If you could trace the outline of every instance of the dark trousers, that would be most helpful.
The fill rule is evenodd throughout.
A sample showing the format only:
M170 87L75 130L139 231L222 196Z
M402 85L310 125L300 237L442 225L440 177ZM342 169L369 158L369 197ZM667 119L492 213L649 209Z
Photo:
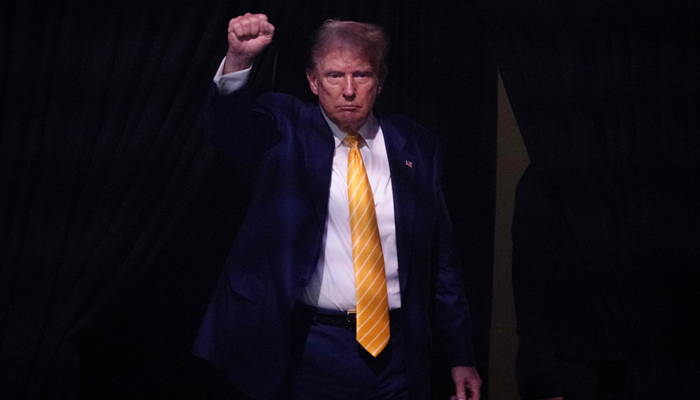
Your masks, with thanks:
M330 399L345 400L408 400L408 386L406 378L403 351L403 344L400 321L391 319L391 338L385 349L375 358L358 344L355 331L341 326L327 325L318 315L315 308L299 304L292 313L292 337L291 354L287 373L275 400L326 400ZM331 314L345 315L339 312L324 311Z

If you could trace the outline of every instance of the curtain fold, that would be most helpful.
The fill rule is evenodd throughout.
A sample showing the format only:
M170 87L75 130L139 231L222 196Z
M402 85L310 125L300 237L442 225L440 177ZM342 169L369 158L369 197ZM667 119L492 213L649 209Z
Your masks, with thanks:
M217 43L213 26L220 26L229 10L223 2L204 5L191 2L113 2L102 4L77 1L51 2L11 2L2 18L9 21L3 54L2 163L2 325L0 355L3 365L3 392L10 398L75 398L79 392L80 368L76 346L80 335L100 316L128 301L128 292L140 276L158 267L157 261L187 212L208 169L215 159L215 151L202 146L201 133L194 122L208 81L202 71L213 71Z

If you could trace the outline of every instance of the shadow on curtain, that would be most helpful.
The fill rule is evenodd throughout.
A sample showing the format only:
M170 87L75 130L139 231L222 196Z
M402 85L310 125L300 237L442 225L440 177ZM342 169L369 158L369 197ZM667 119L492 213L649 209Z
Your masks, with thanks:
M548 199L564 222L566 233L571 239L579 259L556 277L561 285L572 284L590 296L592 310L607 344L614 350L588 347L569 335L570 344L584 359L609 350L629 362L627 395L639 398L675 393L681 398L693 398L687 382L697 381L698 339L700 332L697 293L700 281L697 268L699 235L700 131L700 47L697 42L700 13L696 2L560 1L479 1L503 80L536 174ZM527 227L518 225L517 235L527 235Z

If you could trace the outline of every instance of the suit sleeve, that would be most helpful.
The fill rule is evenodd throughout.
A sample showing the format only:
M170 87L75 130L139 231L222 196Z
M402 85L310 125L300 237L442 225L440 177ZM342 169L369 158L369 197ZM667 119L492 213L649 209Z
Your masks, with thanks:
M556 278L558 270L560 249L560 236L553 207L546 197L531 165L523 175L516 189L515 206L512 229L513 249L512 275L519 341L516 368L518 382L522 398L526 400L562 396L562 388L554 342L556 291Z
M435 154L435 189L437 205L438 265L436 295L436 324L442 335L446 338L448 347L454 358L450 361L453 366L475 366L474 354L471 341L471 325L468 305L465 294L460 264L457 258L450 219L445 202L441 181L442 175L441 152L439 142Z
M275 116L265 108L255 105L253 101L253 90L249 84L231 94L223 95L219 94L216 85L212 83L207 95L200 117L200 121L208 143L232 156L236 163L246 171L253 171L260 162L266 152L281 140L282 134L277 128Z

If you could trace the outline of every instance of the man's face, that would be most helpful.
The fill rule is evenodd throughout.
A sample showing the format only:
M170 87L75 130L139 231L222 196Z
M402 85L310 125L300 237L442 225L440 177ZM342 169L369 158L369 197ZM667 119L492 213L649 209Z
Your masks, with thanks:
M373 68L369 60L358 52L342 48L332 48L318 62L315 73L307 70L307 76L312 92L318 96L320 103L329 119L341 129L346 132L350 129L357 130L364 124L371 111L377 96L381 91L381 87L378 82L377 73Z

